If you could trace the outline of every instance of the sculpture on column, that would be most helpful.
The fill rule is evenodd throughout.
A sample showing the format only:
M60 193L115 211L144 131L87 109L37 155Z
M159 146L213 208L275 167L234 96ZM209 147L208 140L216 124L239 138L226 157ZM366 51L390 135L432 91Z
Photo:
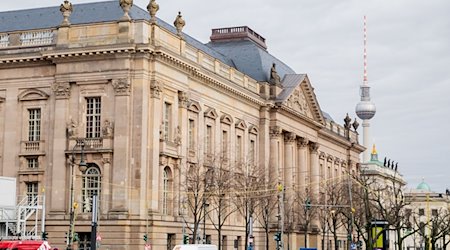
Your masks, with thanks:
M280 85L281 81L280 77L277 72L276 69L276 65L274 62L271 68L270 77L270 83L274 84L275 85Z
M178 12L178 14L174 22L174 26L176 27L178 37L179 36L181 36L181 34L182 30L185 25L185 22L182 17L181 12Z
M350 125L351 119L348 114L347 112L345 119L344 117L344 128L348 130L351 128L351 123Z
M359 122L358 124L356 117L352 125L355 131L357 131L358 126L359 128Z
M67 136L70 138L75 138L77 135L77 125L73 119L71 119L67 125Z
M149 11L150 15L150 21L152 24L156 24L157 19L156 18L156 14L159 9L159 5L156 2L156 0L151 0L149 4L147 6L147 10Z
M129 11L133 5L133 0L120 0L119 3L124 12L124 16L121 18L124 20L130 20Z
M110 123L110 121L106 119L104 122L104 125L102 129L103 137L108 138L112 137L113 133L113 125L111 121Z
M71 3L67 0L65 0L63 4L61 4L60 9L61 12L63 16L63 20L61 24L61 26L68 26L70 25L69 18L73 10L73 7Z

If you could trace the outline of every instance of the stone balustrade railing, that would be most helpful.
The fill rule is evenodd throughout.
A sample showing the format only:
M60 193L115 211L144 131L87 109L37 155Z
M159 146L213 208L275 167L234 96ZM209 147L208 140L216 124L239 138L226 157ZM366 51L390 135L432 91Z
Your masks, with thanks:
M56 34L53 30L38 30L36 31L32 31L16 32L5 34L0 34L0 48L19 47L38 46L42 46L55 44L55 40Z

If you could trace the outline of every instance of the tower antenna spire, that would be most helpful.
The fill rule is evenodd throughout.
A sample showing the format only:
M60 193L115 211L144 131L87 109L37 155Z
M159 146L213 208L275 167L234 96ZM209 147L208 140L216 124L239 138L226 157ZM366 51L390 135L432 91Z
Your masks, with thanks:
M366 16L364 16L364 75L363 82L367 84L368 82L367 62L367 25Z
M360 101L356 106L355 110L358 117L363 120L362 126L363 128L363 144L366 149L363 154L363 163L366 163L370 161L370 148L371 144L370 127L370 119L375 115L376 111L375 104L371 102L370 93L370 87L368 83L367 60L367 19L364 15L364 52L363 56L364 60L364 71L363 82L360 86L360 97L361 97Z

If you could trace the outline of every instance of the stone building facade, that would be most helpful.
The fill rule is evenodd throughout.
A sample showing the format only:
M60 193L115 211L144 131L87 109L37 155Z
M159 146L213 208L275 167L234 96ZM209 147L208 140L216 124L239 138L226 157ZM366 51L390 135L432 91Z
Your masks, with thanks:
M183 33L180 24L175 28L160 20L150 17L148 13L136 6L123 12L118 0L60 8L66 18L54 7L0 13L3 21L0 31L0 175L17 178L17 193L29 195L45 194L46 230L53 245L63 248L69 224L71 201L70 182L74 179L75 225L82 246L89 240L92 195L99 195L99 230L103 249L133 249L144 245L141 235L148 233L153 249L165 249L182 241L182 229L187 219L181 211L183 174L190 163L203 164L209 157L224 153L230 162L250 162L265 172L266 178L283 184L288 195L309 189L313 196L319 197L325 180L358 173L359 154L365 149L358 142L357 133L336 123L321 110L308 75L298 74L267 52L264 38L246 26L213 30L210 44L203 44ZM222 239L225 249L232 249L234 239L243 250L245 228L238 215L233 215L225 225ZM260 247L265 243L262 230L255 221L255 244ZM291 247L301 246L303 233L298 229L290 239ZM210 222L206 221L206 234L213 243L217 243L216 232ZM320 246L319 234L311 233L310 246ZM82 173L77 167L83 156L88 168ZM19 22L27 16L34 22ZM74 175L70 174L72 163L75 163Z

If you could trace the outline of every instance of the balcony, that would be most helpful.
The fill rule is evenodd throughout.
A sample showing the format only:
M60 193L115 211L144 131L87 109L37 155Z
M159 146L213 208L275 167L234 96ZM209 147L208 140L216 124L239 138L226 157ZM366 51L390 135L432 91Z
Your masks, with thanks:
M44 149L45 147L45 141L21 141L21 149L20 154L23 155L44 155L45 153Z

